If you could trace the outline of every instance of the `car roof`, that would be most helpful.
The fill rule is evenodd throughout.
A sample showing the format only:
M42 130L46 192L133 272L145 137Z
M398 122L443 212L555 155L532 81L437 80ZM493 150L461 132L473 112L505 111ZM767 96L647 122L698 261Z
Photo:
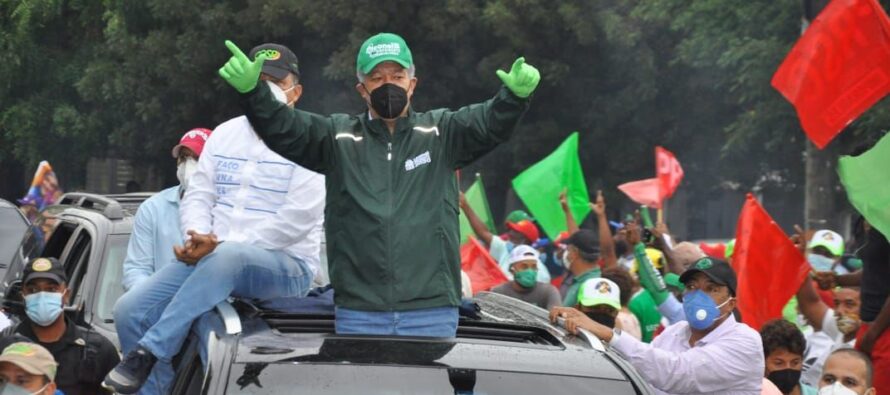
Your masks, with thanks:
M502 295L481 292L474 300L482 307L482 319L461 319L457 337L445 339L387 336L347 336L333 334L333 315L301 315L261 312L246 320L242 319L244 330L237 341L235 363L357 364L455 368L587 377L627 381L626 375L613 363L614 355L600 347L598 351L580 339L549 323L544 310Z
M78 192L64 194L60 200L57 206L65 209L59 214L61 218L79 217L89 220L110 234L128 234L132 232L133 217L142 203L155 193L149 192L144 192L121 194L102 195ZM102 224L110 224L106 228Z

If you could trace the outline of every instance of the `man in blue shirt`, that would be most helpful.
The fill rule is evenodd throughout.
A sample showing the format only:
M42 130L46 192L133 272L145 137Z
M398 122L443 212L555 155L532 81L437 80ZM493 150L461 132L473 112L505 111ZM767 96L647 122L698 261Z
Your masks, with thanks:
M126 259L123 264L123 286L126 292L117 302L114 308L114 319L122 350L125 355L134 348L152 323L156 322L182 282L154 282L153 286L145 281L164 266L177 261L172 247L183 244L183 237L180 227L179 202L188 186L189 179L197 168L197 161L212 130L199 128L188 131L173 149L172 154L177 162L177 175L180 185L162 190L141 204L136 214L132 233L129 241ZM160 377L173 377L172 367L168 364L158 364L155 372L167 370L168 375L153 373L142 390L145 394L166 393L165 388L170 383L163 383Z

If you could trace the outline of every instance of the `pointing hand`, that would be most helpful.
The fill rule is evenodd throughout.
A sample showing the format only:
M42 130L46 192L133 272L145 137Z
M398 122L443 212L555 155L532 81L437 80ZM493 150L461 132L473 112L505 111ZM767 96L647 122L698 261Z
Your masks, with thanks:
M232 42L226 39L225 44L232 54L232 57L228 60L224 66L219 69L219 75L224 79L232 86L241 93L246 93L256 88L263 64L266 59L266 55L262 53L258 54L255 60L252 61Z

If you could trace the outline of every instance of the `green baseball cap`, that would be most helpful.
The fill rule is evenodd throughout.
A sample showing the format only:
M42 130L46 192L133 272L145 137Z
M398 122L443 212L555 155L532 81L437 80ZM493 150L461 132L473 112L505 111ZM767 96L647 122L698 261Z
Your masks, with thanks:
M411 52L403 38L393 33L379 33L366 40L362 45L357 55L357 70L363 74L367 74L378 64L385 61L392 61L397 63L405 68L409 68L413 63L413 58Z
M671 272L664 275L663 279L667 286L675 288L681 291L685 291L685 286L680 280L680 276L676 274Z
M527 220L533 222L535 220L528 213L522 210L514 210L507 215L505 222L512 223L517 223L523 220Z

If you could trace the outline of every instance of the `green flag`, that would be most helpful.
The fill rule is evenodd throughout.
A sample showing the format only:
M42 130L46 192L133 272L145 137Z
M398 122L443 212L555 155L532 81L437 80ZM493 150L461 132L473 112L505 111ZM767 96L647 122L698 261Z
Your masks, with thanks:
M573 132L554 152L539 162L524 171L512 181L513 188L533 216L551 239L556 238L560 232L567 230L566 220L559 201L559 195L563 190L567 190L567 198L570 209L576 221L580 224L590 212L589 197L578 155L578 132Z
M465 197L470 206L476 214L487 226L491 232L496 232L482 182L481 176L477 173L475 182L469 187L465 193ZM461 244L466 242L468 236L475 236L468 219L461 209L459 217Z
M890 134L883 137L873 148L858 156L844 156L839 159L838 168L840 179L846 190L850 202L864 217L869 223L883 234L890 236Z

